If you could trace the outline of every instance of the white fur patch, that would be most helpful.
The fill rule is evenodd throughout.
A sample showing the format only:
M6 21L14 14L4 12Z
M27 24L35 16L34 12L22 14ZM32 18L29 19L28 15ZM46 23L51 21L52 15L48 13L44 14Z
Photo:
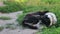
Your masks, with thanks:
M49 12L44 15L48 15L48 17L49 17L51 22L50 25L51 27L51 25L56 23L57 21L56 15L53 13Z

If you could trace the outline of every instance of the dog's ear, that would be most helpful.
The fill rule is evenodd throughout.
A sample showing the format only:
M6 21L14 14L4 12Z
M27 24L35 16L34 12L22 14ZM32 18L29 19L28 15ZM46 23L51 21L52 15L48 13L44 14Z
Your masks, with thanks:
M50 11L38 11L37 13L40 15L44 15Z
M44 14L42 15L44 15L50 11L44 11L40 13Z
M48 13L50 11L44 11L44 13Z

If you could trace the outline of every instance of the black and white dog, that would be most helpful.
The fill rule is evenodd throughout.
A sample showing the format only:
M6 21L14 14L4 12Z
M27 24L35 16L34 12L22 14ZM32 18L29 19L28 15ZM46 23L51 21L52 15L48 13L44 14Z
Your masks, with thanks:
M40 24L43 24L47 26L48 27L56 23L57 22L57 18L56 18L55 14L48 11L43 11L45 12L39 12L28 14L26 15L22 23L22 24L25 28L26 26L32 29L38 29L40 26Z

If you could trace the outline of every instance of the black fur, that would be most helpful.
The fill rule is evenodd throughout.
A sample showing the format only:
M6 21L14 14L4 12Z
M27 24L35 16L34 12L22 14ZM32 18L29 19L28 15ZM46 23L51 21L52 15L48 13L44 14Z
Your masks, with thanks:
M49 18L44 14L48 12L49 11L45 11L43 12L38 12L30 14L27 14L24 19L22 23L22 24L25 28L26 26L32 29L39 29L36 27L25 23L29 23L33 24L33 25L38 23L40 19L44 25L45 24L47 27L49 26L50 22Z
M28 27L32 29L36 29L38 28L31 25L25 23L36 24L37 24L38 21L39 23L39 19L31 15L27 15L23 21L22 24L24 27Z
M50 24L50 19L46 16L48 15L43 15L45 16L41 18L42 23L46 25L48 28Z

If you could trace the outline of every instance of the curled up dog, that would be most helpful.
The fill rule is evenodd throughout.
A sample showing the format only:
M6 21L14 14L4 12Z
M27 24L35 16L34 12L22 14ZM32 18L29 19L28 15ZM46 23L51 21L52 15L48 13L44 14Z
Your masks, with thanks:
M47 27L51 26L57 22L57 19L55 14L51 12L47 11L40 12L39 10L39 12L28 14L24 17L24 19L22 23L23 26L26 27L33 29L38 29L42 26L39 25L45 25Z

